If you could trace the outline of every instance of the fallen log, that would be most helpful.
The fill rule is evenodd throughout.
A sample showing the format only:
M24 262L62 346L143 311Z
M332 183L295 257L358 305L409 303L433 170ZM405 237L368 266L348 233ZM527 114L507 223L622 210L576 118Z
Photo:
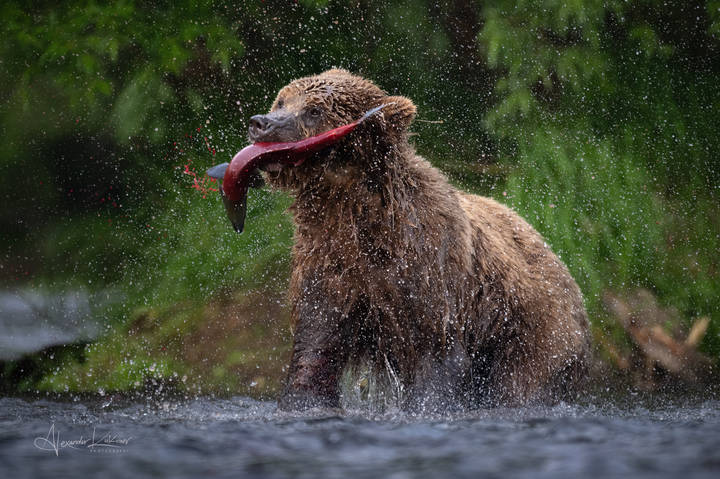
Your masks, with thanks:
M616 357L615 362L639 377L644 386L656 387L663 376L691 383L699 382L708 375L713 364L711 359L697 350L708 328L709 318L704 317L696 319L685 338L680 339L668 332L668 328L679 331L681 323L679 314L671 308L661 308L653 294L646 290L639 290L624 299L610 293L605 293L603 300L605 307L623 328L634 346L627 357L623 356L613 344L611 348L604 346L611 358Z

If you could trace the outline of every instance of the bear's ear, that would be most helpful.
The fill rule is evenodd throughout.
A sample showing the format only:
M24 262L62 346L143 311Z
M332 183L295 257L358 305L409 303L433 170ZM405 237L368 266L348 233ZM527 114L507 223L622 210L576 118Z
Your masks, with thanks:
M382 109L383 114L388 124L393 128L399 131L403 131L407 129L415 118L417 111L416 107L410 99L400 96L387 96L381 102L388 105Z

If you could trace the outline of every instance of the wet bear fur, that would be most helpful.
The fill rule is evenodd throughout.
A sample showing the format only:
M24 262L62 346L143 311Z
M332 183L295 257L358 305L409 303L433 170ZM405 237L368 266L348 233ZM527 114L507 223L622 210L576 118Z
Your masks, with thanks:
M432 411L492 405L518 405L567 399L585 375L589 354L589 327L581 293L568 270L537 232L515 212L492 199L459 191L408 143L408 130L416 114L416 106L406 97L390 96L370 81L338 68L294 81L280 91L269 114L287 119L282 128L250 136L252 140L295 141L356 120L366 111L383 103L387 106L339 144L308 159L300 166L265 173L270 185L291 192L296 199L291 207L295 226L290 293L294 342L288 377L279 404L282 410L342 405L341 377L350 370L365 370L384 380L402 409Z

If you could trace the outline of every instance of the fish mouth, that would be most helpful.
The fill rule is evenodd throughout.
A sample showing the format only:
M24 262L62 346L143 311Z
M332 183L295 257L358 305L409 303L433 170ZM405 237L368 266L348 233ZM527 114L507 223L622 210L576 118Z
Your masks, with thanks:
M223 203L228 217L234 230L238 233L243 233L247 207L247 195L243 196L240 200L234 201L227 198L228 197L222 194Z

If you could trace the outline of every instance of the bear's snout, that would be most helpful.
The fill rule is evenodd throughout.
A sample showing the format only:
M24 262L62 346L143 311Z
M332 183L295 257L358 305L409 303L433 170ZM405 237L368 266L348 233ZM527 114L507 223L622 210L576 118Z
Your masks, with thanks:
M267 129L270 125L270 121L266 115L254 115L250 120L250 127L251 131L263 131Z
M275 121L266 115L255 115L250 118L249 125L249 136L252 141L262 141L274 128Z
M250 118L249 123L248 135L251 142L286 142L299 140L297 126L293 118L288 115L278 115L274 113L262 115L255 115Z

